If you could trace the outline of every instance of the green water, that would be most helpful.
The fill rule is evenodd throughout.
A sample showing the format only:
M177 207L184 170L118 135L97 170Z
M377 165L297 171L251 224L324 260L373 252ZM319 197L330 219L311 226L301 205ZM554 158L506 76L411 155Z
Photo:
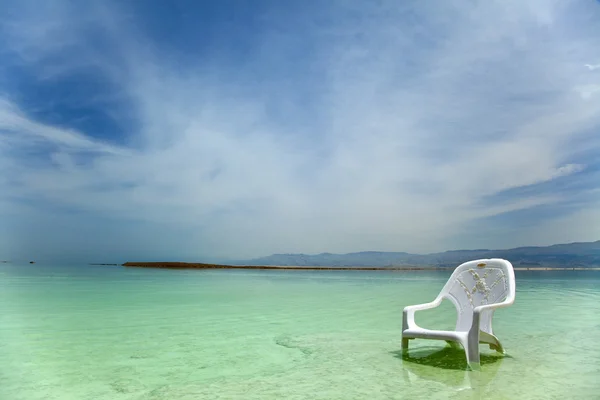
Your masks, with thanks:
M401 311L404 306L432 300L448 277L450 272L175 271L84 266L61 267L0 264L0 400L70 399L488 399L599 399L600 395L600 272L517 272L517 299L513 306L495 313L495 331L507 349L509 357L499 357L482 345L482 373L467 372L463 352L446 348L444 342L413 340L408 359L400 356ZM430 328L452 328L454 317L452 305L444 304L439 310L417 313L417 323Z

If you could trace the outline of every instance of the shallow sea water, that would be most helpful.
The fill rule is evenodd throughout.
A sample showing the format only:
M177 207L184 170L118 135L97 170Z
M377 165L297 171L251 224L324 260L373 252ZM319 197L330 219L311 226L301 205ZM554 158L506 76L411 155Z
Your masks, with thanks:
M507 356L498 356L482 344L482 372L467 372L463 351L447 348L445 342L412 340L408 358L400 353L402 307L434 299L452 271L435 272L289 271L177 271L100 266L57 266L0 264L0 400L72 399L182 399L490 399L600 399L600 271L517 272L517 296L514 306L495 312L494 329L506 348ZM433 329L453 328L455 309L446 301L439 309L417 313L417 323Z

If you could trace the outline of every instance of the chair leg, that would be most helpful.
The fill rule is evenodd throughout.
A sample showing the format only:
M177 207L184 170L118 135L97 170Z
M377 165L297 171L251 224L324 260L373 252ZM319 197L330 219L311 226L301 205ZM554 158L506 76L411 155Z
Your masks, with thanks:
M403 354L407 354L408 352L409 343L409 339L403 337L401 347Z
M467 340L461 343L464 349L467 363L469 369L477 371L481 370L480 363L479 343L475 341Z
M506 352L502 345L499 342L495 344L488 344L490 349L495 351L501 354L506 354Z
M488 344L489 348L498 352L498 353L505 354L505 350L499 340L495 335L487 333L488 332L480 332L480 342Z
M479 342L475 341L468 340L465 347L465 350L468 367L472 370L480 370L480 361Z

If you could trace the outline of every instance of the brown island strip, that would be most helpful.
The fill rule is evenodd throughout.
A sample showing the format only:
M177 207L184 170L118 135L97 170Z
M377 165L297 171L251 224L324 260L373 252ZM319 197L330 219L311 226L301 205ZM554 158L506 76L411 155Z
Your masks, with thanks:
M351 267L347 266L339 267L317 266L271 266L249 265L228 265L201 263L173 262L127 262L121 265L128 267L156 268L171 269L244 269L277 270L301 270L320 271L324 270L337 271L343 270L362 271L412 271L435 270L453 270L455 267L441 267L413 266L391 267L375 267L361 266ZM565 267L561 268L553 267L514 267L515 270L547 271L552 270L600 270L600 268L572 267Z
M361 270L365 271L390 270L443 270L448 269L443 267L414 267L410 266L402 267L367 267L363 266L353 267L346 266L340 267L316 266L271 266L249 265L229 265L198 263L175 262L127 262L121 265L128 267L162 268L169 269L251 269L274 270Z

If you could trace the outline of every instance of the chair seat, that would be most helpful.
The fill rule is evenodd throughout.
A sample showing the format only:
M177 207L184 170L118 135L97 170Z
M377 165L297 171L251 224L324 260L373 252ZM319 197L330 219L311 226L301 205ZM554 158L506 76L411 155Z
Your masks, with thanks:
M433 330L417 327L411 329L407 329L403 331L403 337L406 338L436 339L445 340L450 340L455 341L466 340L469 332L457 331Z

